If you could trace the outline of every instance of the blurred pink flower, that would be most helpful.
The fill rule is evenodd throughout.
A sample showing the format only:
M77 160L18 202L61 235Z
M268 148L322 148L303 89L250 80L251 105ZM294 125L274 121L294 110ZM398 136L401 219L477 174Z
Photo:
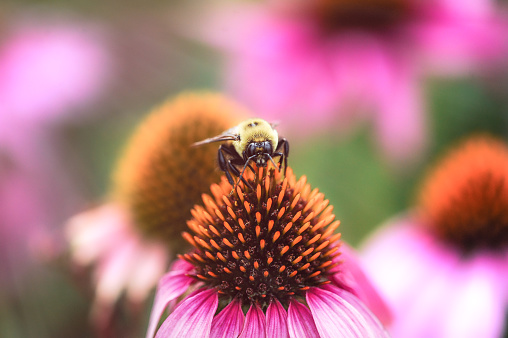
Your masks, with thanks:
M423 189L419 209L412 213L391 221L381 229L365 244L363 255L366 270L394 310L394 319L389 331L393 337L500 337L508 332L505 323L505 315L508 308L508 148L500 142L489 139L473 139L451 154L430 176Z
M394 159L411 159L423 150L426 142L426 121L420 81L429 68L437 74L466 74L472 71L488 67L505 60L508 51L507 26L490 0L472 0L467 2L452 0L419 1L413 0L357 1L302 1L272 1L273 6L248 4L225 7L222 11L211 16L211 24L205 24L205 40L226 51L226 85L231 93L267 120L284 120L284 124L297 128L299 134L334 126L342 131L353 123L369 121L373 126L380 147Z
M2 261L6 263L7 273L1 274L3 278L15 278L16 273L30 259L54 255L56 250L54 239L56 227L76 206L80 198L73 188L71 177L65 172L63 160L56 149L52 133L54 127L61 123L78 109L82 109L99 95L104 88L108 71L108 57L106 45L99 36L87 29L86 25L50 23L44 24L25 23L10 27L0 45L0 231L2 235Z
M95 265L93 278L95 287L95 302L92 311L93 320L98 324L102 321L108 320L109 316L104 316L105 312L111 311L111 307L124 291L131 302L142 303L166 270L171 257L166 245L153 239L147 241L136 231L128 212L119 205L109 203L78 215L69 220L66 230L66 235L69 241L73 261L80 266L86 266Z
M389 312L353 257L351 250L339 240L341 235L335 232L339 224L323 194L311 189L304 176L297 181L290 167L284 178L280 172L273 170L266 173L249 171L244 174L247 183L241 182L233 192L231 186L224 177L220 185L211 186L212 195L203 195L203 204L194 207L188 226L192 233L184 233L184 238L194 246L194 250L181 256L159 282L146 337L185 337L387 337L383 324L390 320ZM170 314L157 328L166 307Z

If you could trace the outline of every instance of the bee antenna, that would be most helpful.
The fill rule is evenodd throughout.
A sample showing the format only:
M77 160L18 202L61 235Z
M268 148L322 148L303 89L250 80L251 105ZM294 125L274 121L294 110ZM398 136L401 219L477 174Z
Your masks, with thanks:
M270 160L274 166L276 169L277 167L278 172L280 170L276 164L271 156L267 153L266 154L270 159Z

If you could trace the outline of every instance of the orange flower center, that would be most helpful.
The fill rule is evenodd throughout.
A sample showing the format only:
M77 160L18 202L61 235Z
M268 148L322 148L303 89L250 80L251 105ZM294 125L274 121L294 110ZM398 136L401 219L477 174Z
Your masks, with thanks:
M318 190L311 191L303 176L297 183L290 167L284 180L282 174L272 168L266 175L261 167L257 176L250 171L245 177L254 190L242 183L230 194L232 187L225 179L220 185L211 186L213 196L203 195L204 207L196 206L192 213L194 217L188 224L194 235L185 232L184 236L197 250L181 257L196 266L195 277L209 286L217 288L221 297L229 299L237 297L246 302L256 302L261 306L267 306L271 298L275 298L284 304L288 304L290 297L303 296L308 288L328 283L328 275L331 268L337 265L331 261L339 254L339 234L333 234L340 222L333 219L332 208Z
M477 137L468 141L452 153L433 171L424 185L420 198L423 214L432 230L443 239L456 245L466 252L482 248L495 250L508 246L508 148L501 142L489 137Z

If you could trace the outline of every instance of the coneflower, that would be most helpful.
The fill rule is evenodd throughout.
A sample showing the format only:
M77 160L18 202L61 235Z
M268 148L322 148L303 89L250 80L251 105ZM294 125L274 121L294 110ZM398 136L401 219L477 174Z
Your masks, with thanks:
M215 163L217 149L212 144L197 148L190 145L204 138L213 136L238 123L246 114L244 110L220 95L209 93L185 93L159 106L142 122L127 145L115 171L112 190L108 202L97 208L74 217L68 224L67 231L73 260L80 265L95 264L96 306L110 306L126 290L128 300L136 302L144 300L166 269L173 256L185 248L185 242L180 235L185 226L185 221L191 217L190 208L200 200L202 191L221 179Z
M365 256L368 269L393 306L395 317L391 332L394 337L502 337L506 310L508 306L508 147L501 141L489 136L476 136L463 143L455 150L449 153L428 175L421 188L415 212L392 223L371 239L366 247Z
M365 280L345 271L347 255L341 255L340 233L335 232L340 223L333 213L333 208L317 189L311 190L304 176L297 181L290 167L285 177L278 170L261 168L255 173L247 171L244 177L250 185L240 182L235 191L226 180L211 186L211 195L203 194L203 203L192 210L192 218L188 223L190 230L182 235L195 248L191 252L181 255L170 271L160 280L147 334L151 338L157 331L157 337L326 337L338 336L361 337L385 337L383 326L359 298L366 293L360 289L364 286L372 295L372 289ZM158 330L157 326L166 306L170 313ZM345 275L352 278L341 278Z

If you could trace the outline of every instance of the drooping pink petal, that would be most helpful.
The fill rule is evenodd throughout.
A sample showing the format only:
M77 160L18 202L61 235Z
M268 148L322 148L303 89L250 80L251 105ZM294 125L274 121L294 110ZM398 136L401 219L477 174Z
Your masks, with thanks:
M156 338L203 337L209 337L213 318L218 305L218 292L214 289L203 290L185 298L164 322L157 332Z
M288 331L291 338L307 337L308 338L320 338L320 336L316 326L310 310L304 305L295 300L291 300L288 310Z
M174 300L185 292L194 280L193 278L186 276L187 271L184 270L172 271L163 276L159 282L150 318L146 338L152 338L155 332L161 316L169 303Z
M241 303L238 299L234 299L231 303L224 308L218 315L213 318L211 330L210 338L218 338L237 337L241 333L244 323L244 315L242 310Z
M134 260L126 289L128 298L135 302L141 302L147 298L148 294L158 281L167 269L169 256L165 246L158 245L155 243L145 243L141 241L139 243L138 253Z
M287 312L283 307L278 300L274 299L269 305L266 312L266 317L267 327L266 331L267 337L273 337L284 338L289 337L288 327L287 320Z
M345 337L387 337L387 334L379 323L375 326L373 325L377 320L371 312L366 308L356 307L334 293L318 288L312 288L307 291L306 298L313 316L317 328L321 338L342 336ZM347 291L342 290L342 292L347 293Z
M249 309L246 316L244 327L240 336L238 337L243 338L257 337L261 338L266 337L266 321L265 316L261 308L257 304L253 304Z
M384 325L388 325L392 319L392 314L386 303L364 272L360 262L357 258L352 249L346 244L342 242L341 249L341 255L335 258L334 262L339 263L337 271L331 278L335 285L352 293L358 297L374 314Z

